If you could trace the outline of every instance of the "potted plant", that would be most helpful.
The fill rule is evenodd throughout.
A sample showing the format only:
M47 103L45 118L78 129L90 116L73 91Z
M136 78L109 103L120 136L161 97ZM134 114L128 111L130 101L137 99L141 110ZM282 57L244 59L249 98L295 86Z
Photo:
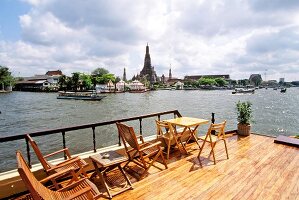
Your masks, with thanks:
M237 119L239 123L238 124L238 130L237 130L239 135L245 136L249 136L250 135L250 131L251 127L250 123L252 120L252 108L251 110L252 103L248 101L246 102L242 102L238 101L237 105L236 103L237 115Z

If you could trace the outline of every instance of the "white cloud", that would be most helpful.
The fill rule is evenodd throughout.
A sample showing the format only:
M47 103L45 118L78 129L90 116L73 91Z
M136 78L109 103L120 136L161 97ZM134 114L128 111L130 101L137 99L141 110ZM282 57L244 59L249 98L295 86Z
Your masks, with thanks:
M206 0L194 1L173 0L161 1L155 0L151 1L113 0L109 1L99 0L82 1L52 0L25 0L32 6L31 11L20 17L20 25L22 29L22 38L15 42L0 41L0 56L1 64L9 66L13 72L24 76L28 76L34 73L44 73L48 70L61 69L64 73L69 74L76 71L89 72L98 67L105 67L112 73L122 77L123 70L126 66L128 78L142 70L146 43L149 41L152 63L159 75L167 75L171 63L173 75L181 78L185 75L200 74L229 74L234 78L248 78L251 73L264 73L265 69L271 78L276 79L283 75L288 80L294 80L299 78L298 65L299 22L298 18L299 2L291 0L285 1L274 0L273 4L268 0L255 1L243 0L220 0L210 1Z

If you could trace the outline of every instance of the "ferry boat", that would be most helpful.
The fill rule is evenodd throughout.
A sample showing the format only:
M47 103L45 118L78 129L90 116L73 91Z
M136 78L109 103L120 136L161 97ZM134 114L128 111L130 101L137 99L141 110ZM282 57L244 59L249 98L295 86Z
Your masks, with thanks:
M236 88L233 92L232 90L232 94L243 93L245 93L254 94L255 90L256 89L250 88L247 89L243 88Z
M101 95L96 94L98 93L92 92L59 92L57 99L66 99L83 100L94 101L98 101L102 100L105 96Z

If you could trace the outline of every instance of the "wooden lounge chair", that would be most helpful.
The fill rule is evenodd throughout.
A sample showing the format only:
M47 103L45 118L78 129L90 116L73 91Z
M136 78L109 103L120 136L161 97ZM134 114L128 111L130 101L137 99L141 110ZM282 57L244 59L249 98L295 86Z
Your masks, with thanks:
M145 171L140 175L140 179L142 179L145 174L149 169L152 165L161 170L163 170L154 164L155 160L156 162L160 156L166 169L168 168L165 160L163 154L163 150L160 146L162 142L157 142L153 143L145 142L144 141L141 135L137 137L139 137L141 141L141 143L139 144L135 133L133 127L131 127L121 123L116 123L118 130L118 132L121 137L125 147L126 152L128 156L129 160L124 167L128 166L129 162L133 162L138 165L145 169ZM146 160L149 159L149 161Z
M18 167L18 171L25 185L30 192L34 200L39 200L43 199L47 200L50 199L54 200L59 199L59 200L66 199L64 200L71 199L96 199L99 197L100 193L96 186L92 182L85 178L78 180L75 173L73 169L69 169L70 173L74 175L73 178L73 182L65 187L60 189L56 191L53 191L45 187L42 183L38 181L30 170L22 155L20 151L17 151L16 155L17 159ZM55 177L67 172L67 170L62 171L48 177L42 181L46 181L50 179L54 179Z
M211 148L210 155L212 154L213 156L214 164L216 164L216 162L214 150L216 143L222 140L224 143L227 159L229 159L227 147L225 136L225 129L226 121L224 121L224 122L216 124L211 124L205 136L198 137L199 140L203 140L203 143L200 149L198 156L199 162L200 160L200 156L204 147L205 143L207 142L211 144ZM213 135L211 134L213 130L217 134Z
M88 177L87 174L84 169L88 164L77 156L75 157L71 157L71 155L68 149L69 148L65 148L55 152L49 154L44 156L43 155L37 145L35 141L31 138L29 134L26 135L26 136L33 149L36 154L37 157L41 163L44 169L48 175L58 172L65 169L74 168L77 173L77 174L81 174L86 177ZM67 160L61 162L55 165L54 165L47 161L47 158L54 155L58 154L59 153L65 153L67 157Z
M177 146L181 153L181 149L179 147L179 143L184 149L183 140L183 133L178 131L182 131L182 129L175 131L173 126L170 124L166 122L156 120L157 130L157 137L158 139L161 138L163 139L166 145L167 151L167 160L168 162L170 152L170 148L173 146ZM190 134L188 133L186 134L188 134L187 136ZM185 138L186 139L189 137Z

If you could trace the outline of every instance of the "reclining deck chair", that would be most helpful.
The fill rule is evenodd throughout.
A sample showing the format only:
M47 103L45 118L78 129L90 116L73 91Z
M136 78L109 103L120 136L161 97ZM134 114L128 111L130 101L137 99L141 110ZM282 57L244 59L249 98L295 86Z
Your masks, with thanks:
M43 155L37 145L35 141L31 138L29 134L26 135L26 136L34 151L37 157L41 163L44 169L48 175L58 172L65 169L74 168L77 173L78 174L82 174L83 176L88 177L86 172L85 172L84 168L88 166L88 164L77 156L75 157L71 157L69 150L66 148L60 150L44 156ZM67 160L61 162L55 165L54 165L47 161L47 158L51 156L55 155L59 153L63 153L64 152L67 156Z
M144 142L142 136L139 136L141 140L142 143L139 144L135 133L133 127L131 127L121 123L116 123L118 130L118 132L121 137L124 144L125 150L128 156L129 160L124 167L125 167L131 162L133 162L138 165L145 169L145 171L140 175L140 179L142 179L145 174L149 169L153 165L157 168L161 170L163 170L154 164L154 161L155 163L160 156L166 169L168 168L165 160L163 154L163 150L160 146L161 142L150 143L148 142ZM145 160L150 159L149 163Z
M100 192L94 184L86 178L78 180L75 173L73 169L69 170L72 174L75 181L65 187L60 189L56 191L53 191L44 186L41 182L38 181L30 170L22 155L20 151L17 151L16 155L17 159L18 167L18 171L25 185L31 194L34 200L38 200L45 199L45 200L50 199L56 200L57 199L61 200L64 199L96 199L100 196ZM50 176L46 178L47 180L55 178L54 176L58 176L62 173L66 173L67 169L63 171L59 172ZM41 181L46 181L45 179Z
M226 121L224 121L224 122L216 124L211 124L205 136L198 137L198 140L203 140L203 143L200 149L198 156L199 162L200 160L200 156L204 147L205 143L207 142L211 144L211 148L210 155L212 154L213 156L214 164L216 164L214 149L217 143L218 142L222 140L224 143L227 159L229 159L227 147L225 136L225 131L224 131L226 123ZM212 131L215 131L216 135L211 135Z

